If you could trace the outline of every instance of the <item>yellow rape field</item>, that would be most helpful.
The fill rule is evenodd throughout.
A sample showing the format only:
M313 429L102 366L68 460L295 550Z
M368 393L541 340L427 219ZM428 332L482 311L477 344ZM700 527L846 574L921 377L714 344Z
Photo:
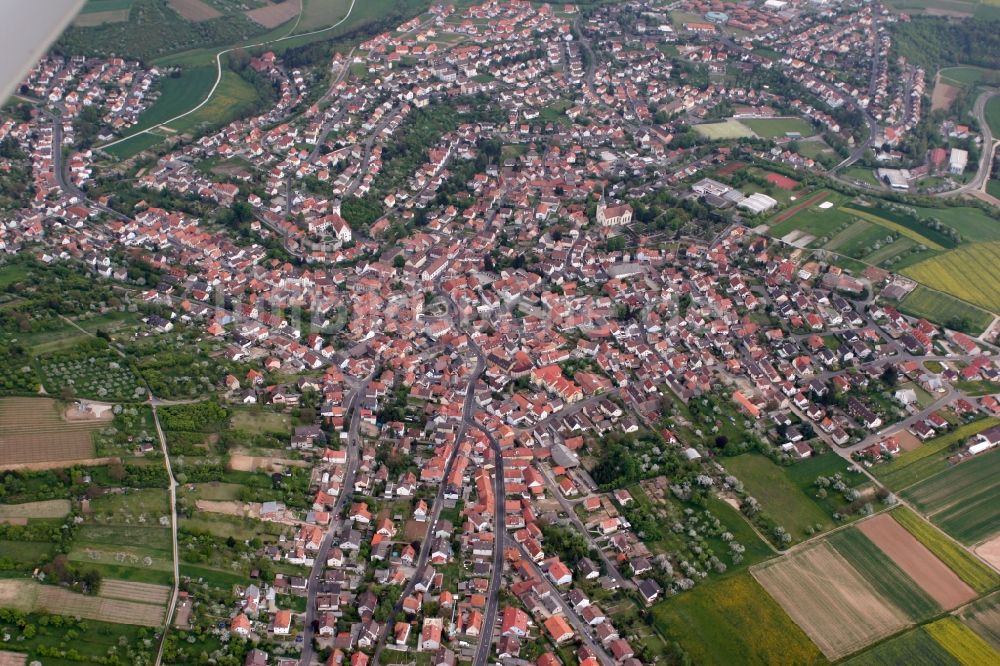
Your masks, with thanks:
M924 630L964 666L975 666L1000 663L1000 655L987 643L970 629L951 616L926 626Z
M903 269L903 274L923 284L994 312L1000 312L1000 242L983 242L955 249Z

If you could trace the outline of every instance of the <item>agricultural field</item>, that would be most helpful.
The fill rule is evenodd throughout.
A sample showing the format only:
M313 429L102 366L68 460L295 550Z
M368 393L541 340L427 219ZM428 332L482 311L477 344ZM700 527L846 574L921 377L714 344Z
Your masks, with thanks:
M959 615L962 622L990 644L994 649L1000 651L1000 593L996 593L979 600L962 609Z
M809 122L797 117L784 117L782 118L744 119L738 121L748 127L758 136L762 138L773 138L782 137L789 133L798 134L803 137L808 137L818 132Z
M958 324L965 323L966 332L978 336L992 323L993 317L991 313L948 295L919 285L899 303L899 310L905 314L920 318L924 318L936 323L954 328Z
M58 463L69 466L92 458L94 450L92 432L103 424L93 421L67 421L61 416L59 403L49 398L0 398L0 466L5 467L41 463Z
M710 140L724 140L754 136L754 131L740 121L731 119L721 122L705 123L694 125L693 129L698 133Z
M942 80L946 81L960 87L973 86L982 84L991 85L1000 84L1000 73L995 70L973 66L955 66L941 69L939 73Z
M915 513L903 506L892 511L891 516L968 585L977 592L981 593L991 590L1000 585L1000 575L975 558L937 529L927 523Z
M844 662L844 666L883 666L887 664L905 664L909 666L959 666L959 662L920 626L878 645Z
M842 556L867 580L877 594L887 599L903 610L912 621L917 622L928 619L941 612L942 607L929 595L861 530L853 526L829 535L828 542Z
M725 460L725 466L732 474L742 481L747 492L758 500L763 511L791 534L795 542L809 535L806 530L820 524L825 530L833 526L832 518L808 495L786 475L784 469L762 455L746 454Z
M951 609L972 600L977 596L975 591L963 581L910 533L889 515L884 513L859 523L858 529L895 563L900 569L944 609Z
M1000 312L1000 274L994 268L1000 264L1000 242L992 241L960 247L908 267L902 270L903 274L921 283L992 312Z
M941 436L929 440L916 449L902 453L890 462L876 465L872 469L872 473L890 489L897 492L948 468L947 458L953 446L958 445L980 432L1000 423L998 419L990 417L965 424Z
M130 368L127 361L102 345L88 343L74 348L45 355L38 359L38 365L43 384L50 393L112 401L139 401L145 399L145 389Z
M860 573L825 540L796 550L780 558L767 562L752 571L753 575L830 660L841 658L901 629L909 623L907 613L877 593Z
M990 537L1000 531L1000 450L982 454L948 469L902 491L901 495L929 517L933 522L962 543L971 544Z
M80 27L90 27L108 23L124 22L128 20L133 0L88 0L84 5L74 20L72 25Z
M962 666L975 666L981 664L993 664L1000 663L1000 653L993 649L988 643L966 626L953 617L948 617L925 626L927 633L958 661Z
M743 573L700 586L679 596L656 604L652 609L653 623L664 636L679 643L690 656L693 664L769 664L782 663L803 665L824 663L822 655L782 609L750 575Z
M0 606L17 609L26 612L44 611L68 616L119 624L129 624L154 627L161 624L164 612L164 605L80 594L57 586L39 584L34 581L11 579L0 580Z

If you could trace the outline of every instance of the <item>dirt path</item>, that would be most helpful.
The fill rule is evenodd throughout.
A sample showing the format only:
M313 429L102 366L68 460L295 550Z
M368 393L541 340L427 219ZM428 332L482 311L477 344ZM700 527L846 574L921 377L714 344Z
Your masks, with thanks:
M886 513L858 523L858 529L874 543L926 592L945 609L952 609L974 599L977 595L972 589L891 516Z

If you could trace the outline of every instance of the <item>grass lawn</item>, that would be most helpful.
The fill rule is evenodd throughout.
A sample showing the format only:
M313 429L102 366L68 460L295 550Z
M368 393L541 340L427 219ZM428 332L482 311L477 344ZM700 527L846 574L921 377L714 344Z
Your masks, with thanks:
M973 66L959 66L944 68L940 70L941 79L953 84L961 86L977 85L981 83L1000 83L1000 73L995 70Z
M262 409L248 408L250 409L240 408L233 410L231 421L232 430L244 430L252 432L273 432L285 434L289 433L291 428L291 417L286 414Z
M83 14L129 9L133 3L133 0L88 0L79 12Z
M180 524L184 529L203 530L222 538L227 538L231 536L239 540L251 539L257 536L264 538L276 536L282 532L282 526L276 523L263 522L250 518L246 518L218 513L198 512L194 517L181 519Z
M995 572L906 507L900 507L893 510L891 515L896 520L967 584L979 593L993 590L1000 582L1000 575Z
M803 137L811 136L818 131L808 122L800 118L794 117L779 118L745 119L739 121L749 127L759 136L763 138L771 138L782 137L789 133L797 133Z
M656 604L652 609L653 625L668 639L678 642L696 664L817 664L826 662L818 649L784 611L748 573L741 574L701 585L676 597Z
M894 604L906 613L910 619L918 622L934 616L941 612L942 608L905 573L877 546L860 531L853 527L835 532L829 536L828 541L871 585L874 591Z
M805 529L820 524L827 530L834 525L831 517L797 484L791 480L784 469L762 455L756 454L746 454L736 457L726 459L724 464L729 471L743 482L747 492L758 500L764 512L787 530L795 542L807 536Z
M934 523L963 543L969 545L988 538L1000 530L1000 450L994 450L952 467L904 490L901 495L921 511L928 515Z
M1000 423L998 419L990 417L966 424L939 437L929 440L916 449L901 454L890 462L872 467L872 473L892 490L897 492L948 468L946 459L953 444L961 442L986 429Z
M953 326L958 321L963 321L967 323L969 332L975 335L980 335L989 326L993 319L993 314L958 299L943 293L932 290L922 286L918 286L899 303L899 310L904 313L916 317L925 318L935 323L947 326L950 322Z

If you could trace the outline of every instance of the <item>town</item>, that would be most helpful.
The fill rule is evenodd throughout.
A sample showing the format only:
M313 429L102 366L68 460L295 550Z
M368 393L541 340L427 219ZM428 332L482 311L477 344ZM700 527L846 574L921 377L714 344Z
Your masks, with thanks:
M927 650L948 664L1000 660L1000 364L997 360L1000 305L1000 184L994 152L1000 116L995 70L919 59L909 47L927 19L889 4L843 1L538 3L521 0L424 3L394 24L355 29L338 42L301 41L311 2L256 3L293 27L278 39L228 49L205 66L158 58L69 53L61 42L33 67L0 117L0 339L4 348L0 436L0 662L374 666L378 664L592 666L701 663L897 663ZM259 102L196 124L167 110L192 67L251 93ZM218 21L229 0L135 0L121 20L134 21L144 1L191 23ZM345 1L343 21L361 9Z

